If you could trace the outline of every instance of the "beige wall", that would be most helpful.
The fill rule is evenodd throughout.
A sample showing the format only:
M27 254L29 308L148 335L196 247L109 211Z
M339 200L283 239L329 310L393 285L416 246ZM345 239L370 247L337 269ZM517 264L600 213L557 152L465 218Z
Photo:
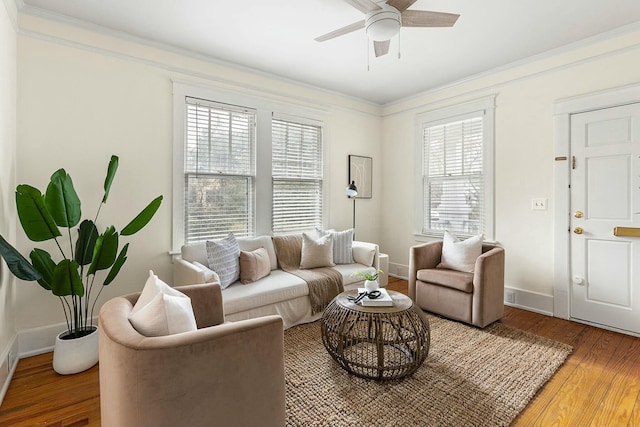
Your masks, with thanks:
M16 217L14 199L16 160L16 35L11 19L15 20L15 12L0 3L0 173L0 234L8 241L15 244ZM0 261L0 359L0 366L4 360L15 334L13 301L14 297L14 280L4 261ZM0 374L0 389L2 386L2 374Z
M172 80L191 82L209 87L265 97L278 101L326 110L326 163L328 226L340 229L350 227L352 206L343 193L347 183L347 155L357 154L380 159L380 107L284 80L162 51L28 16L21 16L20 26L26 32L18 38L18 50L18 181L44 189L52 172L62 166L70 173L83 204L83 216L93 217L101 197L105 171L111 153L120 156L120 166L107 204L102 210L99 225L103 227L113 223L119 230L151 199L161 193L165 198L159 212L145 229L131 237L127 263L114 284L110 285L99 299L102 303L112 296L141 290L150 268L169 283L173 279L170 255L172 231ZM16 325L20 331L64 321L59 301L34 283L19 283L16 295ZM358 208L370 210L374 215L361 214L358 221L358 238L379 241L378 220L380 202L381 162L374 162L374 198L361 203ZM32 245L20 229L18 241L23 253L28 253Z
M493 94L496 94L495 125L495 239L506 248L506 286L549 296L553 294L554 187L553 180L554 156L554 103L560 99L640 82L638 67L640 63L640 30L590 44L538 58L520 66L482 76L468 82L428 93L412 99L386 106L383 113L383 191L385 200L382 206L381 247L390 254L393 269L401 274L406 271L409 247L417 243L412 234L414 230L414 215L415 167L413 162L415 145L414 127L416 114ZM545 211L531 211L531 201L533 197L548 198L550 207Z

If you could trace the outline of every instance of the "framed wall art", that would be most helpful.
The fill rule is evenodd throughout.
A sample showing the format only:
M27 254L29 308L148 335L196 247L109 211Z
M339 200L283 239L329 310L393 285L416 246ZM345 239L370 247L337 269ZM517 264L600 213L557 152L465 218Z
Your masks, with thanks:
M367 157L355 155L348 155L349 171L349 183L354 182L358 190L358 192L355 198L372 198L372 157Z

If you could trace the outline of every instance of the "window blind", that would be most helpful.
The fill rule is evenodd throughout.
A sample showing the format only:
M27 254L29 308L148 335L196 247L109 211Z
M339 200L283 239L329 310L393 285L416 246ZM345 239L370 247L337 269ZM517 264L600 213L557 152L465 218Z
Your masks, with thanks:
M253 209L255 173L254 163L256 111L250 109L223 104L186 97L186 114L185 173L185 243L223 237L232 231L236 236L253 236Z
M322 227L322 181L323 177L322 136L322 126L304 124L278 119L272 119L272 175L273 187L272 230L275 235L309 230Z
M462 234L478 234L484 232L484 212L483 141L483 118L479 116L447 123L423 127L423 165L424 217L423 232L445 229Z

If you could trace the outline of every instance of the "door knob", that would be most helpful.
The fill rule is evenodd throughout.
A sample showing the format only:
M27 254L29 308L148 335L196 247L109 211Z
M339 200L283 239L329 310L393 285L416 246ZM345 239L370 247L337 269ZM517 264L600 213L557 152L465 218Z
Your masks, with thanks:
M574 217L577 218L583 218L584 215L583 212L579 211L577 211L574 213Z
M575 285L584 285L584 279L582 277L578 276L574 276L572 280Z
M583 234L584 230L580 227L576 227L573 231L574 233L579 235L582 234Z

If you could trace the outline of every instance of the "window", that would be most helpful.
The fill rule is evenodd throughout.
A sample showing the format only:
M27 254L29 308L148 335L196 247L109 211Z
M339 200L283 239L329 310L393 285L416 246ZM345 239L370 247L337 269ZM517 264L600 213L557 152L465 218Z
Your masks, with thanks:
M493 238L493 105L494 97L485 100L463 105L459 107L425 114L418 118L420 161L419 169L421 172L419 189L421 193L418 198L421 206L419 218L419 235L441 236L444 229L459 235L471 235L484 233L486 238Z
M292 232L298 232L322 227L322 131L321 126L298 123L284 120L272 119L272 178L273 186L272 227L274 235Z
M184 159L184 219L184 237L185 243L223 237L231 231L237 236L253 236L253 200L255 175L254 164L256 112L250 109L214 103L192 98L186 98L186 137Z
M323 157L324 111L209 87L174 81L173 86L173 178L173 231L172 254L179 254L183 244L220 238L232 231L238 237L292 233L323 226L324 202Z

